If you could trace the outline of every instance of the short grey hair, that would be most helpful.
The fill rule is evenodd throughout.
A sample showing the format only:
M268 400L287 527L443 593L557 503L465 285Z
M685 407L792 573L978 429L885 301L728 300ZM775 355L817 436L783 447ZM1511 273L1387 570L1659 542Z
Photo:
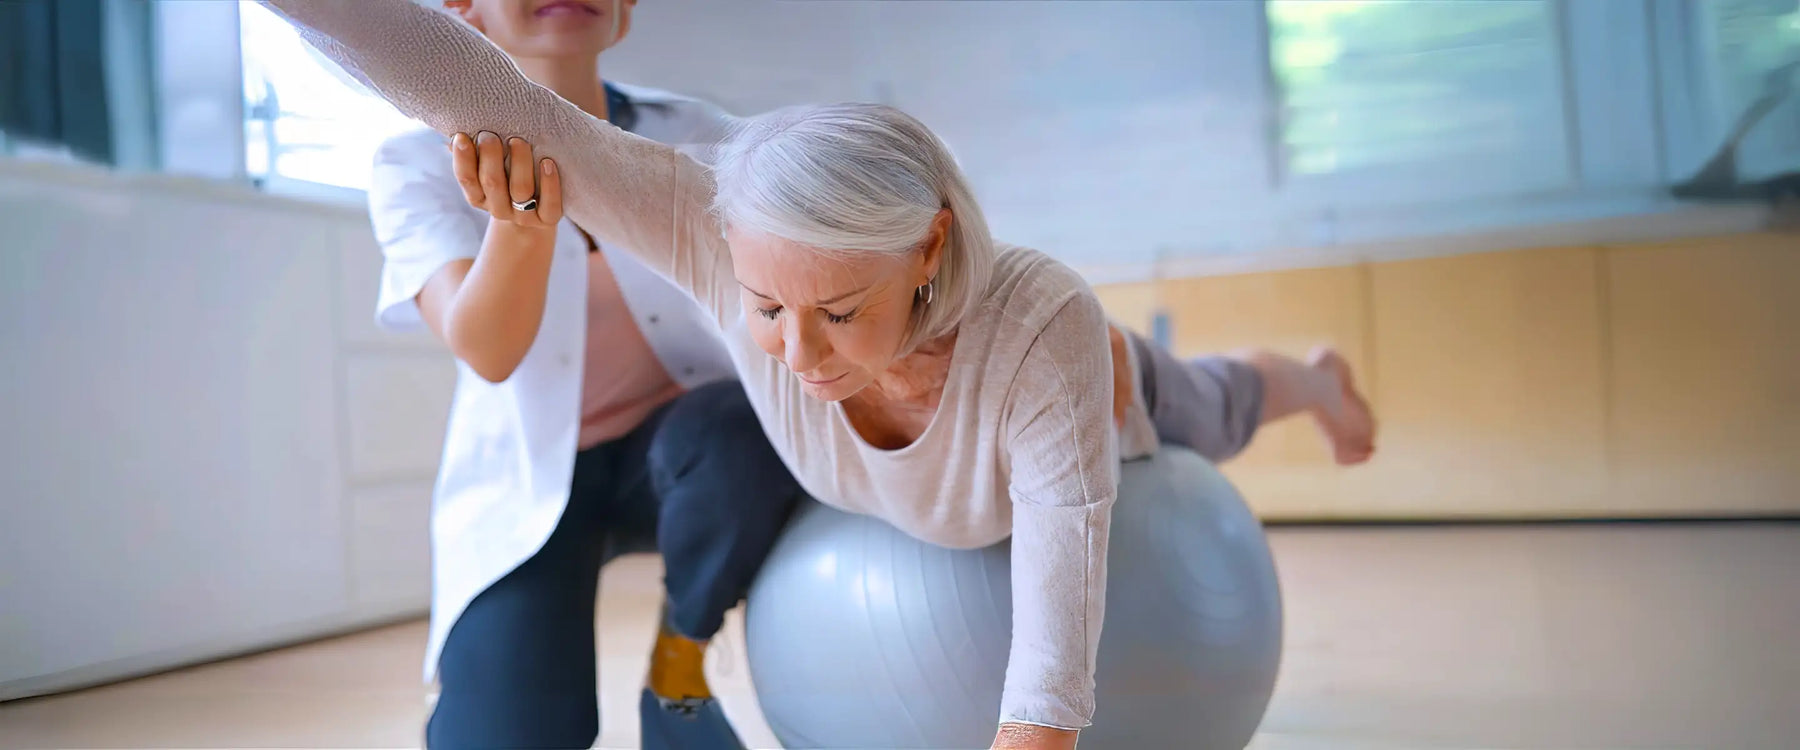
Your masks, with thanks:
M915 297L911 329L901 352L952 331L985 297L997 252L984 217L965 178L946 145L921 122L893 107L870 104L838 104L791 107L740 122L715 151L713 165L716 190L713 208L723 223L776 236L840 258L847 254L904 255L921 247L939 210L949 208L952 218L929 301Z

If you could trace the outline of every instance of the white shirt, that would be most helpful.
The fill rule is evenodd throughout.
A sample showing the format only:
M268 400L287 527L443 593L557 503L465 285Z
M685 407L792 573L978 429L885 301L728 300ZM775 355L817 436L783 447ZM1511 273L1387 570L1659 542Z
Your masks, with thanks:
M577 448L587 317L588 252L586 242L570 221L560 226L548 279L544 315L536 339L512 376L500 384L489 383L461 363L432 504L433 588L431 625L424 669L426 681L434 678L443 643L452 625L475 596L537 552L551 534L567 502ZM489 216L466 202L455 179L445 137L423 128L390 138L377 152L369 197L372 223L385 259L375 319L386 330L415 331L425 327L414 299L432 275L451 261L475 258L481 246ZM602 245L628 307L665 371L684 389L735 376L711 317L686 294L629 253ZM634 133L670 145L706 146L721 138L728 115L713 105L656 90L614 85L630 99L637 115Z

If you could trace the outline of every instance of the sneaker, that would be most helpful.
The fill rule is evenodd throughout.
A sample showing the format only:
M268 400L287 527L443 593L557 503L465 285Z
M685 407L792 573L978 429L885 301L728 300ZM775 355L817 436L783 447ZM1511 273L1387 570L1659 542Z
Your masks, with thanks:
M744 750L744 746L730 725L718 701L714 698L673 700L661 698L645 687L640 702L641 746L647 750Z

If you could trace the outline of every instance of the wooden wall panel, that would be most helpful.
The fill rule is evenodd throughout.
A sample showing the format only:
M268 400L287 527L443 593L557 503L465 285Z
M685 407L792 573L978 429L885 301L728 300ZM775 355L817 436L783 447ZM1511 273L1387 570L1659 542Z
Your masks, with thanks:
M1376 265L1372 270L1374 361L1383 428L1382 454L1365 479L1380 490L1360 498L1363 512L1400 516L1541 515L1588 515L1599 505L1606 489L1604 436L1606 420L1597 249L1575 248L1483 254Z
M1172 315L1174 347L1182 356L1258 345L1300 357L1317 344L1335 345L1355 364L1382 422L1377 460L1362 468L1337 469L1306 419L1299 418L1265 430L1246 454L1224 465L1261 515L1273 519L1415 519L1800 515L1800 234L1765 233L1637 246L1535 249L1354 266L1175 280L1100 288L1103 299L1121 322L1145 325L1159 303Z
M1157 298L1156 282L1142 282L1096 286L1095 290L1108 315L1115 323L1144 334L1149 333Z
M1662 514L1711 510L1726 513L1800 512L1800 234L1768 235L1609 249L1605 255L1609 295L1613 408L1608 433L1620 486L1609 504L1614 511Z

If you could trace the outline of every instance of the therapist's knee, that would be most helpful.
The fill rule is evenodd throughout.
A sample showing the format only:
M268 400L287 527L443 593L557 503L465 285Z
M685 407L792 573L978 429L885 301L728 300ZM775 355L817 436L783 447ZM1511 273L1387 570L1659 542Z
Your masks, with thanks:
M737 498L789 492L795 484L770 444L743 389L737 381L728 380L708 384L690 391L669 408L653 440L648 458L660 490L669 490L673 484L704 484L717 491L701 493Z

